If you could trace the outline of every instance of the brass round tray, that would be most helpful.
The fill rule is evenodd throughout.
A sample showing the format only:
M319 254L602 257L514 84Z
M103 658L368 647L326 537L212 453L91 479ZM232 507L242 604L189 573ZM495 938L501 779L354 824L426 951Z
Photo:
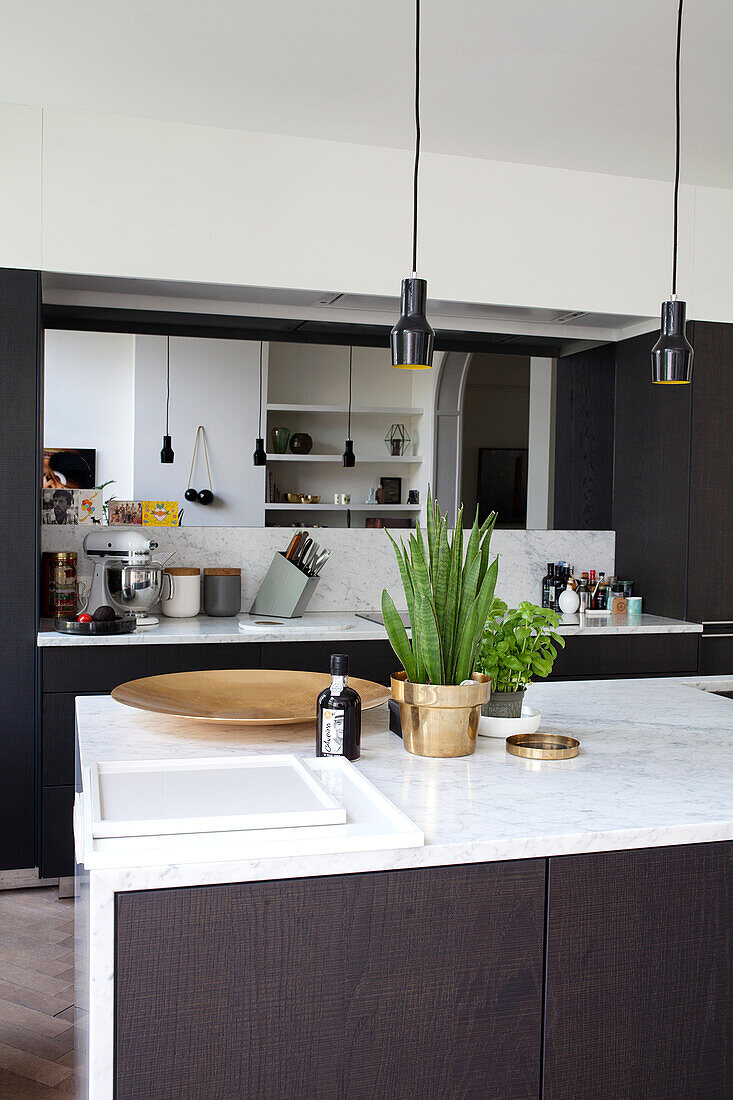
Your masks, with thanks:
M569 759L577 756L581 742L571 736L539 732L528 734L517 734L506 738L506 746L507 752L519 757L537 760L558 760Z
M325 673L273 670L206 670L153 676L130 681L115 688L111 694L118 702L134 708L183 718L192 718L205 721L250 724L291 724L315 720L317 695L331 683L331 677ZM371 681L349 677L349 684L360 694L363 710L374 708L386 702L390 696L389 688Z

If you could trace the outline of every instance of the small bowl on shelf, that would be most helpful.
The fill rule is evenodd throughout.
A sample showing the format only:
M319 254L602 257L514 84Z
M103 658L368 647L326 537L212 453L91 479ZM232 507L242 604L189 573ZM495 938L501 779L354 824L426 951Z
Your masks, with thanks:
M303 502L303 495L298 493L285 493L287 503L294 504L298 504Z
M319 504L322 496L318 495L307 494L302 496L302 502L305 504Z

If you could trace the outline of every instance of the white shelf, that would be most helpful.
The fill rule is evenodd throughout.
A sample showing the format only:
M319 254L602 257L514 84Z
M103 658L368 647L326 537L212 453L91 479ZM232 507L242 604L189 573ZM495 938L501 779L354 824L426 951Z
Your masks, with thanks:
M267 462L314 462L342 464L342 454L308 454L304 455L296 454L279 454L267 453ZM417 465L422 463L422 456L394 456L386 455L382 457L367 456L363 457L357 453L356 458L357 465L370 464L374 465L395 464L408 464Z
M359 504L339 505L323 503L315 504L276 502L278 503L265 503L265 510L291 511L295 510L313 512L317 511L340 512L350 511L367 513L414 512L420 512L420 505L399 505Z
M346 415L348 411L347 405L316 405L267 403L267 411L280 412L342 414ZM394 418L401 417L418 416L423 414L423 408L413 407L352 407L352 416L358 415L381 416Z

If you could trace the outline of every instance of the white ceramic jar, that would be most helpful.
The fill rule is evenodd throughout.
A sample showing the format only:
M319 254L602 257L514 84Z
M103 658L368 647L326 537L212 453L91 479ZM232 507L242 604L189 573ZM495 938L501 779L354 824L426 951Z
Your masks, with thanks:
M201 592L200 569L194 567L172 566L165 569L161 602L161 609L163 614L168 617L188 618L197 616L200 612L201 600Z

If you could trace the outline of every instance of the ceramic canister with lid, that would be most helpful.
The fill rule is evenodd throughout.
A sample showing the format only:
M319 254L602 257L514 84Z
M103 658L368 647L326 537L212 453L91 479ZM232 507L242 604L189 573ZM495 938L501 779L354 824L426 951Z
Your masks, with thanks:
M201 594L200 569L195 567L177 566L170 566L165 569L161 602L161 609L163 614L168 617L188 618L197 616L200 612Z
M241 568L205 568L204 573L204 611L209 616L232 617L237 615L241 610Z

